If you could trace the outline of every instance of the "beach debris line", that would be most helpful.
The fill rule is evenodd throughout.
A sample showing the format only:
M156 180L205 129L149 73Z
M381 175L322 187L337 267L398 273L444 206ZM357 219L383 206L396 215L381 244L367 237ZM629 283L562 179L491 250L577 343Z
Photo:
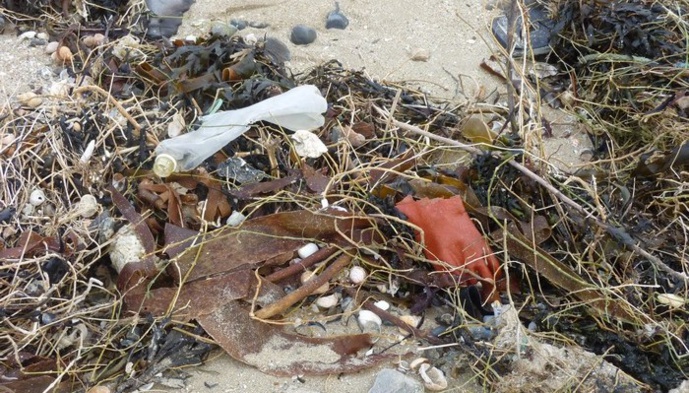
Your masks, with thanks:
M685 378L687 300L683 258L686 246L684 198L686 138L679 138L686 115L679 62L650 63L626 54L589 53L571 63L574 74L550 66L519 70L525 86L515 107L500 101L432 104L422 93L378 82L333 60L296 77L284 69L284 50L267 39L220 34L157 43L121 27L90 26L104 38L92 48L74 30L58 23L59 45L72 51L71 61L63 63L65 92L56 99L49 86L34 90L41 102L15 102L6 114L0 150L5 179L0 185L0 256L8 285L0 286L1 309L8 345L0 345L0 355L10 360L2 386L18 391L59 385L67 391L111 382L118 392L152 382L170 366L202 362L211 338L239 360L276 375L349 372L384 361L407 371L422 369L432 387L453 386L458 371L468 370L467 353L485 386L521 386L501 370L528 371L518 359L535 359L532 347L555 356L538 359L558 365L557 355L579 353L577 343L590 353L571 362L585 367L576 379L562 378L561 391L587 385L632 388L623 380L607 379L621 370L635 378L640 389L670 390ZM160 178L154 170L156 148L199 126L202 114L240 110L312 85L325 103L320 125L307 132L319 143L319 154L299 154L292 131L269 121L260 121L192 167ZM609 107L581 112L594 137L609 138L597 154L608 157L575 174L548 171L547 161L524 146L546 133L538 96L532 83L566 75L571 107L603 103ZM640 130L670 124L678 130L653 135L664 144L649 146L605 128L608 121L623 129L631 122ZM666 84L648 83L643 92L627 90L638 106L620 109L625 97L607 87L625 90L629 83L610 84L607 75L623 83L632 69L631 81L659 78ZM116 233L136 239L135 253L120 260L107 248ZM423 219L418 221L402 206L447 203L456 209L461 200L461 212L419 207ZM439 257L433 242L458 244L464 255ZM510 324L499 326L504 304L513 310ZM640 150L646 154L647 174L636 173ZM31 192L40 189L45 198L32 204ZM451 224L433 217L433 210L446 213ZM533 337L558 337L544 346ZM543 370L535 369L533 381L542 381ZM652 86L671 86L664 94Z

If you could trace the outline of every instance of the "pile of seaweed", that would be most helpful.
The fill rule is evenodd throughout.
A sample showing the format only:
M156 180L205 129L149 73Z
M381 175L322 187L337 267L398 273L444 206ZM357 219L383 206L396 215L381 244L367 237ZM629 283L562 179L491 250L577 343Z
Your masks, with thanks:
M682 46L683 9L661 3L642 9L642 2L571 2L558 11L569 21L554 49L564 78L551 80L569 93L567 103L603 146L589 167L572 174L548 173L540 158L520 144L525 132L541 136L545 122L537 115L540 102L513 96L520 105L478 102L432 103L420 92L378 82L332 61L295 76L284 66L285 46L273 39L248 42L240 36L210 35L193 40L151 41L116 27L117 36L108 37L109 26L84 22L84 28L62 25L52 10L55 38L72 54L50 94L28 97L3 114L0 154L5 181L0 190L0 228L3 234L0 298L2 374L14 381L1 385L11 391L76 390L110 384L122 392L152 382L161 371L202 361L212 341L245 363L272 337L307 340L276 329L300 308L315 303L314 291L329 283L326 293L347 300L316 322L329 323L366 308L404 329L410 337L437 345L454 344L474 358L471 363L486 385L504 389L503 379L522 351L520 342L509 348L489 344L495 332L485 300L499 299L519 310L519 319L546 343L576 345L600 355L632 377L635 390L675 388L689 373L687 234L687 141L685 102L687 45ZM303 84L315 85L329 103L324 126L313 132L328 148L323 156L307 158L296 155L290 132L263 122L227 145L193 171L161 179L153 171L153 151L160 141L195 127L203 113L247 107ZM459 197L504 267L496 269L466 263L469 276L429 273L438 262L426 254L414 234L420 228L440 243L466 244L462 227L433 228L435 222L410 225L398 207L407 195L434 200ZM353 334L335 365L292 363L280 370L254 363L268 373L350 372L386 359L384 349L358 363L349 358L372 344L369 336ZM450 316L433 321L415 320L412 326L370 305L382 296L397 308L422 317L435 308ZM118 242L125 236L139 239L141 260L113 269ZM296 264L286 265L306 239L321 244L322 250ZM363 281L345 280L337 274L356 265L369 272ZM320 275L299 292L299 274L311 266ZM597 386L596 373L585 373L567 387ZM224 224L236 212L248 220L237 229ZM84 45L84 39L99 32L107 38L97 46ZM665 41L662 51L653 55L654 41ZM533 385L511 381L514 392ZM445 373L452 376L457 365L447 361ZM514 132L495 132L516 121Z

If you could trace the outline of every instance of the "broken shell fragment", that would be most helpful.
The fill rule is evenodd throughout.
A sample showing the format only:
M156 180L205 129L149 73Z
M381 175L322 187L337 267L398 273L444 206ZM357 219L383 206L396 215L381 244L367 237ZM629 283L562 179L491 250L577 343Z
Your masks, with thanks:
M355 266L350 269L349 275L349 279L352 283L357 284L361 284L365 279L367 275L367 273L365 269L359 266Z
M666 294L657 294L657 301L662 304L669 306L671 308L679 308L683 306L688 300L678 295L665 293Z
M142 260L146 253L145 249L134 230L132 225L130 224L121 228L115 235L114 240L109 249L109 253L112 264L114 268L118 273L129 263L134 263Z
M21 94L17 96L17 98L22 105L32 108L35 108L39 106L42 102L42 98L36 94L32 92L27 92Z
M409 367L413 370L419 369L422 364L426 364L430 361L426 358L421 357L415 359L409 363Z
M94 196L89 194L84 194L76 206L76 210L81 217L88 218L92 217L98 213L100 207L97 200Z
M319 250L318 246L314 243L307 243L307 244L298 249L297 254L298 252L299 257L303 259L313 254Z
M226 224L227 225L232 227L236 227L240 225L246 218L247 217L240 212L235 210L230 215L227 219Z
M447 388L448 384L447 380L442 371L434 367L427 363L424 363L419 366L419 373L424 383L425 388L431 391L441 391Z
M315 272L310 271L306 270L308 271L303 272L300 278L301 279L301 283L303 284L315 276ZM326 293L329 289L329 283L326 282L326 283L321 286L314 291L313 290L313 294L322 294Z
M422 317L410 315L404 315L399 318L399 319L403 321L408 325L412 327L418 327L418 325Z
M316 305L320 308L325 309L329 309L337 305L339 301L339 297L337 293L333 293L333 294L326 296L320 297L320 298L316 300Z
M328 150L324 143L312 132L304 130L297 130L291 137L294 141L295 150L298 156L310 158L317 158L326 153Z

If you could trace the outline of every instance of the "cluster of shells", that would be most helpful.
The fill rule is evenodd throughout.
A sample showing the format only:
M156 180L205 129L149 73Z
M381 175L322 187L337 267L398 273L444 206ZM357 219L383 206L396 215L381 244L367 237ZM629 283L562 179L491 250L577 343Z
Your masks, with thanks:
M406 373L411 370L418 373L426 389L430 391L441 391L447 389L448 383L443 371L432 365L427 358L420 357L410 362L402 361L398 362L398 370ZM314 291L313 295L322 295L315 302L318 309L327 310L336 307L342 301L340 292L328 293L331 285L327 283ZM362 330L380 330L383 322L381 318L374 312L362 309L357 312L357 322ZM362 285L368 277L368 272L362 266L352 266L347 273L347 282L356 285ZM309 243L298 250L299 258L303 259L318 251L318 246L314 243ZM421 317L410 315L401 315L400 319L410 326L418 326ZM387 301L381 300L373 304L382 310L387 311L392 307ZM315 272L307 270L301 276L302 284L312 278ZM405 330L400 329L400 334L406 334Z

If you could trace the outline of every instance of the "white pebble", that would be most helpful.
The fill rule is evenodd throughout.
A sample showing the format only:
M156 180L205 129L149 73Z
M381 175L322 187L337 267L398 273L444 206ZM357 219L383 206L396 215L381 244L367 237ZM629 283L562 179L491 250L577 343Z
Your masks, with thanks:
M37 33L36 31L26 31L18 36L19 41L28 40L32 39L36 37Z
M360 310L357 318L358 322L362 329L364 329L368 326L374 326L377 328L382 325L382 320L379 316L372 312L368 310Z
M314 243L307 243L307 244L298 249L297 254L298 252L299 257L303 259L317 252L319 249L318 245Z
M41 33L37 33L35 37L38 39L44 40L48 40L49 39L49 35L48 34L44 32L39 32Z
M57 51L59 44L57 41L52 41L47 44L44 49L44 52L49 55Z
M29 198L29 203L33 206L39 206L45 202L46 196L45 198L45 193L41 190L39 189L35 189L37 190L32 191Z
M366 278L367 274L366 270L363 268L359 266L355 266L350 269L349 275L349 279L352 283L356 284L360 284L363 283Z
M375 306L384 311L387 311L389 308L390 310L390 305L387 301L383 300L381 300L374 303Z

